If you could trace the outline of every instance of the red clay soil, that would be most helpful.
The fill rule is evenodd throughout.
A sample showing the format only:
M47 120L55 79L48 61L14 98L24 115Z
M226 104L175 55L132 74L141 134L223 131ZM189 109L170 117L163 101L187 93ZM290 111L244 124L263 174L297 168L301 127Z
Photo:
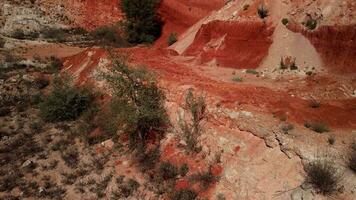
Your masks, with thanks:
M152 70L156 72L163 88L170 93L175 91L169 91L173 88L184 85L191 85L202 91L206 92L209 97L219 101L222 107L236 109L236 106L254 106L258 111L268 113L283 113L287 116L289 121L298 123L302 125L306 122L322 122L327 124L332 128L356 128L356 99L343 100L323 101L323 105L319 108L315 109L309 106L309 101L297 97L293 97L284 91L278 91L265 87L243 84L237 84L221 81L217 81L201 75L194 71L191 67L173 62L172 59L164 55L165 51L145 48L132 48L128 49L121 49L117 51L131 55L130 63L143 64ZM79 82L82 83L90 80L90 74L98 65L101 56L104 56L105 52L99 49L92 49L71 57L67 58L65 64L64 68L75 75L79 75ZM89 51L93 52L91 58L85 58ZM88 63L86 67L82 67L86 62Z
M92 30L96 28L104 25L111 24L115 23L119 21L124 17L119 7L119 0L102 0L98 1L90 0L66 0L66 10L69 16L74 22L77 26L90 30Z
M185 53L185 55L200 57L201 63L205 63L215 59L220 66L235 68L256 68L267 54L269 48L272 43L271 37L274 31L274 27L268 25L260 21L239 22L235 21L234 22L214 21L213 22L203 25L197 34L195 40Z
M163 28L162 37L154 44L157 46L167 47L167 39L170 33L175 32L179 34L183 32L201 19L208 15L211 11L216 10L220 8L225 4L225 0L211 0L207 1L197 0L163 0L159 8L159 13L162 19L165 23Z
M219 99L222 106L230 108L236 108L236 106L251 105L255 107L260 111L272 114L276 112L285 113L289 121L298 123L302 125L306 122L322 122L329 125L332 128L356 128L356 99L342 100L324 101L322 107L315 109L310 107L310 101L299 98L290 96L287 92L281 91L276 91L269 88L243 84L237 84L213 80L207 77L202 76L194 71L189 67L183 64L174 63L169 57L163 56L161 51L157 50L151 50L140 48L126 49L125 52L130 52L133 56L131 62L144 64L157 73L165 89L177 88L180 85L192 85L207 93L209 97Z
M318 28L314 31L308 31L301 27L297 25L291 25L287 27L294 32L300 32L307 37L310 41L315 47L317 51L320 55L326 68L333 71L341 73L355 73L356 69L356 25L346 26L323 26Z

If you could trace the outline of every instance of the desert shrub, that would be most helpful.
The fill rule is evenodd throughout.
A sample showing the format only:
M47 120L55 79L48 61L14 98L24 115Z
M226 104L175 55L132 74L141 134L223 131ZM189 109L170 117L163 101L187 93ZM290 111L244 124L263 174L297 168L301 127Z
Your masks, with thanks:
M40 112L40 116L46 121L51 122L57 122L61 121L74 120L79 117L82 113L88 109L91 104L93 100L93 93L87 88L77 88L72 85L69 76L62 76L64 77L56 76L53 81L53 88L49 96L45 97L43 101L39 105Z
M257 10L257 12L260 18L263 19L267 17L268 15L268 10L263 6L265 5L260 5Z
M122 197L127 198L133 195L133 194L140 186L140 185L137 181L133 179L129 179L127 182L118 186L119 191L116 196L118 197Z
M91 33L92 37L102 45L109 45L117 47L123 47L128 46L124 40L119 34L116 27L114 26L104 26L96 29L92 32Z
M63 152L61 152L61 156L62 158L68 166L72 168L76 167L79 161L79 154L77 149L73 148L70 148L68 149Z
M245 4L243 7L244 12L245 11L249 9L248 8L251 6L249 4Z
M186 175L189 171L189 167L186 163L181 166L179 171L181 172L179 172L181 176L186 176Z
M0 48L4 48L5 42L5 41L1 36L0 38Z
M167 42L169 46L170 46L177 42L177 33L174 32L172 33L168 36L168 38Z
M124 132L128 134L130 141L130 147L135 148L145 145L148 138L158 138L162 136L168 122L168 118L164 106L165 97L163 91L158 88L154 76L146 70L142 68L131 68L127 65L125 60L117 58L113 62L114 64L109 73L104 73L103 75L104 79L108 82L114 92L113 99L111 105L111 118Z
M225 194L220 193L218 194L216 199L219 200L226 200L225 196L223 195Z
M156 11L159 4L161 0L122 0L121 3L121 9L125 14L126 18L123 24L124 26L124 30L127 41L134 44L143 43L151 43L157 39L161 34L162 26L162 22L159 17Z
M20 39L21 40L25 39L26 36L25 35L23 31L24 30L18 29L16 29L12 34L11 36L16 39Z
M321 105L321 103L314 99L311 99L309 102L309 107L314 108L319 108Z
M45 39L51 39L60 42L65 42L68 35L64 29L51 27L48 27L41 30L41 33Z
M178 168L169 162L164 162L160 164L159 171L160 176L165 180L170 179L174 179L178 174Z
M306 74L308 76L310 76L314 74L312 71L307 71Z
M193 93L191 88L186 96L185 103L186 108L189 112L189 116L184 116L180 118L179 123L180 128L182 132L183 139L184 139L187 145L188 150L192 152L198 152L202 149L198 146L198 139L199 137L202 133L202 123L203 121L206 117L206 105L205 98L202 96L195 97ZM190 119L189 121L186 119Z
M242 82L243 80L243 78L241 77L234 77L232 80L235 82Z
M312 184L316 191L321 193L325 195L329 195L332 194L338 190L340 186L340 182L342 178L342 176L338 169L335 167L333 163L327 160L318 160L313 162L312 161L306 169L307 175L307 181Z
M281 130L286 134L290 131L294 129L294 128L293 124L287 123L283 123L281 126Z
M218 177L214 176L211 171L210 168L208 171L204 172L199 172L199 173L192 176L192 179L195 181L200 182L200 183L203 188L203 189L207 189L210 185L218 180Z
M306 124L305 122L305 127L318 133L320 133L329 132L330 130L326 124L319 122L307 122Z
M38 76L35 80L34 84L37 89L43 89L48 86L50 82L49 81L48 79L42 76L39 77Z
M247 69L246 72L248 74L258 75L259 74L256 70L252 69Z
M317 20L315 19L310 18L306 21L305 26L310 30L314 30L317 26Z
M193 200L197 199L198 196L196 192L192 190L188 189L181 189L183 190L175 191L174 191L171 197L172 200Z
M335 137L332 135L330 136L329 136L327 140L330 145L334 145L336 141Z
M140 166L141 171L145 172L154 168L160 156L160 151L159 147L157 147L155 148L150 150L146 150L142 148L141 148L137 151L136 156L138 162Z
M283 18L281 21L283 25L287 25L289 22L290 21L286 18Z
M348 159L348 163L347 163L349 168L354 172L356 173L356 147L355 149L356 143L353 143L353 145L351 149L350 150L350 151Z
M62 61L58 58L54 56L52 56L49 58L49 62L46 68L46 72L49 73L57 73L63 66L63 65Z

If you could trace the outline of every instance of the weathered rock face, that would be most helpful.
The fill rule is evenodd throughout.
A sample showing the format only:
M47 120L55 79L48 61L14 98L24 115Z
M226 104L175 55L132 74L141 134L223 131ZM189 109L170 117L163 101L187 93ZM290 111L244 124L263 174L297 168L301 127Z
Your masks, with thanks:
M238 22L234 21L230 22L218 21L213 21L204 25L203 25L197 34L194 41L188 49L186 50L185 55L196 56L200 59L201 63L206 63L214 60L216 64L228 67L237 68L256 68L267 54L269 48L272 43L271 36L273 34L274 28L262 22Z
M323 61L325 67L333 71L344 73L355 73L356 69L356 25L351 25L349 26L323 26L312 32L306 31L302 31L303 35L305 35L315 47L317 51L320 55Z

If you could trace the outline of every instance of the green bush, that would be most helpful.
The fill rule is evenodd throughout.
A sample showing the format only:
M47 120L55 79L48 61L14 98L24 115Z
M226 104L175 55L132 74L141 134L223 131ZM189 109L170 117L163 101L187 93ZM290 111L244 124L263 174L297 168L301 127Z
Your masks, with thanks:
M243 78L241 77L234 77L232 80L235 82L242 82L243 80Z
M165 180L172 179L176 178L176 177L178 174L178 168L169 162L164 162L160 164L159 171L160 176Z
M165 97L163 91L158 88L154 76L146 70L142 68L130 68L124 59L117 58L113 60L114 64L109 73L104 73L103 75L104 79L108 82L114 92L109 115L112 117L111 120L119 126L130 138L130 145L134 148L139 147L139 144L145 146L146 140L150 138L160 138L165 131L165 128L168 122L168 118L164 106Z
M177 33L174 32L170 34L167 41L168 45L170 46L177 42Z
M259 73L254 69L247 69L246 72L248 74L258 75Z
M62 61L58 58L54 56L52 56L49 58L49 62L45 70L48 73L56 73L60 71L63 66L63 65Z
M189 167L186 163L184 164L180 167L180 175L182 176L186 176L186 175L189 171Z
M57 122L61 121L74 120L79 117L82 113L88 109L91 104L93 100L93 94L89 89L85 88L77 88L72 85L69 77L67 76L61 77L57 76L53 81L53 88L49 96L45 97L43 101L39 105L40 112L40 116L46 121L51 122Z
M310 18L310 20L309 18L305 24L306 27L310 30L314 30L317 26L317 20L315 19Z
M257 10L257 12L260 18L263 19L267 17L268 17L268 10L263 6L265 5L261 5Z
M286 18L283 18L281 21L283 25L287 25L289 22L290 21Z
M113 26L104 26L96 29L92 32L91 33L92 37L101 44L104 45L111 45L117 47L123 47L128 46L124 40L119 34L117 30L118 29Z
M329 132L330 130L327 125L323 124L325 123L315 122L307 122L306 124L305 122L305 127L310 129L311 130L316 131L314 132L320 133Z
M126 37L127 41L134 44L143 43L151 43L155 41L161 34L163 24L158 15L156 11L159 4L161 0L121 0L121 9L125 14L126 19L123 24Z
M196 192L192 190L188 189L181 189L183 190L176 191L173 193L171 199L174 200L196 200L198 196Z
M325 160L318 160L308 164L310 165L306 168L307 176L307 181L312 184L315 189L319 192L325 195L329 195L332 194L337 191L340 187L340 182L342 178L342 176L339 171L334 165L334 164L329 161Z

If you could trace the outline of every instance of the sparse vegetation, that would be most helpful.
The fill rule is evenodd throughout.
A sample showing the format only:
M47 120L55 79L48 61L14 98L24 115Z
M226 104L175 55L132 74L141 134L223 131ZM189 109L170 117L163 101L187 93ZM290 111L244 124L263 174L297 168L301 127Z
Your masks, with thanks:
M4 48L5 42L5 41L1 36L0 38L0 48Z
M22 40L25 39L25 35L23 31L24 30L18 29L16 29L12 34L11 36L16 39Z
M286 18L283 18L281 21L283 25L287 25L289 22L290 21Z
M105 46L112 45L110 46L120 47L124 47L128 46L127 42L119 35L118 28L114 26L104 26L96 29L92 32L91 33L92 37L100 44Z
M178 33L174 32L170 34L167 41L168 45L170 46L177 42L177 34Z
M315 161L310 163L308 167L306 168L307 176L307 181L312 184L316 191L319 192L324 195L330 195L336 192L340 187L340 182L342 178L342 174L340 172L335 166L333 163L327 160L317 160Z
M127 41L134 44L143 43L151 43L157 39L161 35L162 23L156 11L159 4L160 0L123 0L120 5L121 5L121 9L125 14L126 19L123 24L124 26L124 30Z
M314 30L317 26L317 20L312 18L310 18L306 21L305 26L310 30Z
M198 152L202 149L198 145L198 139L199 137L202 133L202 123L206 116L206 105L205 98L202 96L197 96L199 97L194 96L192 89L190 89L186 97L185 104L186 109L190 112L190 116L183 116L179 121L180 128L182 132L183 136L184 139L187 145L188 150L191 152ZM190 123L186 119L186 118L190 119Z
M246 72L248 74L258 75L259 74L256 70L252 69L247 69Z
M351 147L350 152L348 158L348 163L347 163L349 168L354 172L356 173L356 143L353 143Z
M287 123L283 123L281 126L281 130L286 134L288 134L288 132L294 129L294 128L293 124Z
M243 78L241 77L234 77L232 80L235 82L242 82L243 80Z
M71 83L70 77L66 76L57 76L53 81L53 88L49 96L46 97L43 102L39 104L40 111L40 115L45 121L52 122L64 121L69 120L73 120L79 117L84 111L88 109L91 104L93 100L93 94L89 89L85 88L78 88L74 87Z
M48 73L56 73L60 71L60 70L63 66L63 65L62 61L58 58L54 56L52 56L49 58L49 62L45 70Z
M318 133L322 133L331 131L330 130L329 127L325 124L320 122L307 122L306 124L305 122L305 127Z
M248 8L251 6L249 4L245 4L243 7L244 12L245 11L249 9Z
M268 17L268 12L267 7L266 9L264 5L260 5L257 10L257 13L261 19L263 19L267 17Z
M211 169L209 169L209 170L205 172L201 172L192 176L192 179L197 182L199 182L203 189L205 189L209 188L210 185L215 182L218 181L218 177L214 176L211 171Z
M159 169L159 173L163 180L172 179L176 178L176 177L178 174L178 168L169 162L163 162L162 164L161 162Z
M334 145L336 141L335 136L332 135L328 137L328 144L333 145Z
M181 189L183 190L176 191L173 193L171 199L174 200L196 200L197 198L198 197L196 192L192 190L188 189Z
M314 108L319 108L321 105L321 103L314 99L311 99L309 103L309 107Z

